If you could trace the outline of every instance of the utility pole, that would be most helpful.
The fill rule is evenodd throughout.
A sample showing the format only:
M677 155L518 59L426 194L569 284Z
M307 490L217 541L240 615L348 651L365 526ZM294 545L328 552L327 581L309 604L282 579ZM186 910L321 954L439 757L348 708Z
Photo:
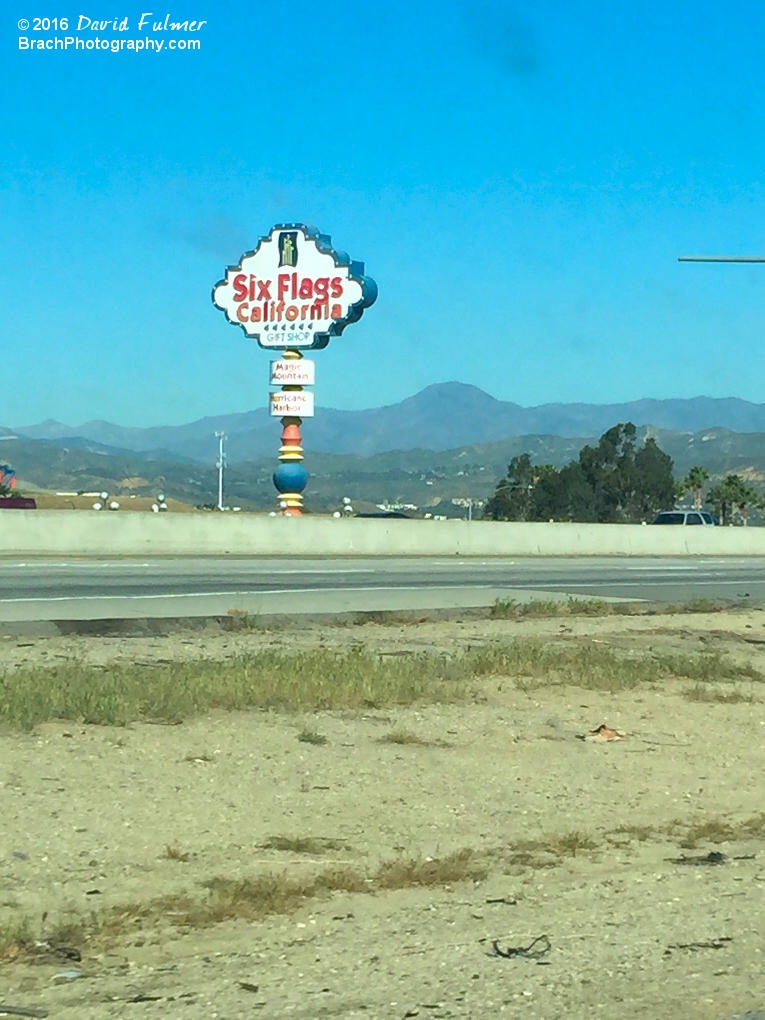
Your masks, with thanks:
M226 456L224 450L224 444L228 437L223 431L216 431L215 435L218 440L218 459L216 465L218 469L218 508L220 512L224 509L223 498L223 486L224 468Z

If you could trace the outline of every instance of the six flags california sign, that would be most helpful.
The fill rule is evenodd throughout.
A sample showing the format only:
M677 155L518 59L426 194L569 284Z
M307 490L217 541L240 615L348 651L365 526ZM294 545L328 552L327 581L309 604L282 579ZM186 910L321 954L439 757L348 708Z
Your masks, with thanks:
M303 358L301 349L325 348L331 337L340 335L348 324L357 321L378 296L375 281L364 275L364 264L333 248L330 237L300 223L274 226L266 237L261 238L256 248L242 256L238 265L228 267L225 278L216 284L212 292L213 304L225 313L229 322L240 327L263 348L285 352L282 360L271 362L271 385L282 384L282 391L269 395L270 415L281 418L283 428L278 467L273 477L283 515L300 516L308 474L303 465L302 418L314 416L313 394L302 388L314 384L314 363Z
M358 321L366 308L373 304L377 296L377 287L373 280L364 276L364 263L353 261L346 253L333 250L330 237L303 224L276 225L253 251L243 255L238 265L227 268L226 277L213 288L213 304L224 312L231 323L240 326L249 337L257 339L261 347L273 349L316 349L326 347L331 337L340 335L348 324Z

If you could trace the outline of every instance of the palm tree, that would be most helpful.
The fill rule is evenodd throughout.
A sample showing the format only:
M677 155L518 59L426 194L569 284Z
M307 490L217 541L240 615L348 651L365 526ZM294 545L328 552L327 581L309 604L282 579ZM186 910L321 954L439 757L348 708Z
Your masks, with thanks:
M737 507L746 525L748 518L748 508L751 504L756 507L759 503L759 494L738 475L732 474L727 476L709 492L708 499L711 505L717 509L723 525L730 524L733 513Z
M710 473L705 467L696 465L692 467L682 484L686 492L690 490L693 494L693 507L696 509L701 509L703 500L703 487L705 483L710 477Z

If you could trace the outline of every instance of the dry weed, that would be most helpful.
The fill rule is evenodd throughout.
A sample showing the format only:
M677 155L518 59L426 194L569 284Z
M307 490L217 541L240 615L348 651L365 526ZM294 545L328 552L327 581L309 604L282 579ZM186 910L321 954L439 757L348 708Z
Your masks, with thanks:
M484 879L487 873L486 864L474 850L465 849L442 858L401 858L382 864L372 882L372 888L390 890L421 886L440 886L465 881L474 881Z
M536 868L555 867L568 857L574 857L583 852L590 852L598 849L598 844L591 836L578 830L574 830L566 833L556 834L537 840L523 840L514 842L502 855L510 866Z
M415 746L434 747L449 747L453 745L443 740L431 740L420 736L412 732L397 730L388 733L378 738L377 743Z
M570 597L566 599L533 599L526 602L497 599L491 609L490 615L495 618L506 619L572 617L598 617L614 615L626 616L675 615L690 613L709 613L722 611L721 605L710 599L695 599L683 604L673 604L657 605L638 601L630 602L610 602L602 599L581 597L577 598Z
M113 663L103 668L71 660L53 667L27 666L0 673L0 720L27 730L49 719L66 719L95 724L124 725L137 720L175 722L216 708L225 710L270 709L289 711L340 710L411 704L418 701L445 702L461 700L466 696L465 671L455 671L446 657L426 654L402 658L384 657L357 647L349 650L319 648L289 653L267 650L242 654L222 662L212 660L176 661L154 665Z
M722 818L698 819L690 823L681 821L675 823L668 828L669 832L682 838L681 846L693 848L700 844L712 843L716 844L749 840L758 840L765 839L765 813L759 813L749 818L738 821L732 821Z
M350 847L342 841L334 838L314 837L301 837L271 836L261 844L261 848L312 856L319 856L330 851L349 851Z
M687 700L695 702L729 704L746 703L754 703L756 699L752 693L738 689L726 690L719 687L712 687L698 683L692 687L684 690L683 695Z
M174 844L168 844L165 848L163 855L165 859L186 863L191 859L191 854L182 850L181 848Z
M301 742L319 746L327 744L328 738L324 735L314 730L304 728L298 735L297 739Z

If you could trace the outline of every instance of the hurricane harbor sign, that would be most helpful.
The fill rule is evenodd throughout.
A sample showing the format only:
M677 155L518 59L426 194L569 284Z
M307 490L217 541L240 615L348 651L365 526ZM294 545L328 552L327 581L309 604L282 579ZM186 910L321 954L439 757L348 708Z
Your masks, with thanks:
M276 417L295 417L302 418L314 416L314 394L309 391L289 391L283 390L269 394L269 407L270 415Z
M214 286L213 303L225 313L230 323L241 327L248 336L257 340L262 347L272 349L316 349L325 347L332 336L339 336L348 324L358 321L377 296L376 283L364 275L364 264L353 260L345 253L332 248L330 237L304 225L275 225L253 251L242 256L238 265L228 267L225 278Z

